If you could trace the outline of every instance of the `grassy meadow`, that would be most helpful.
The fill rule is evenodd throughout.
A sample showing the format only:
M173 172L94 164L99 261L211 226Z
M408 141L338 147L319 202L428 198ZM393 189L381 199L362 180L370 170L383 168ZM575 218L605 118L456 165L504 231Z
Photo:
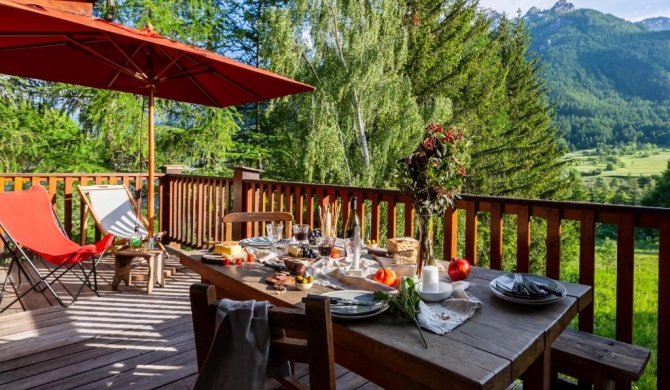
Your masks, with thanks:
M656 383L657 374L656 353L658 294L658 242L641 242L637 241L636 246L635 257L634 280L634 344L649 348L652 352L650 361L641 380L633 384L633 389L649 390L657 388ZM596 268L594 296L595 312L595 333L610 338L615 338L616 302L616 241L607 239L599 242L596 253ZM577 282L579 265L577 261L562 264L561 280ZM576 327L576 319L572 325Z
M665 170L670 159L670 149L666 148L660 148L645 153L639 152L632 154L623 154L616 156L622 164L614 164L613 169L607 170L608 162L603 156L593 155L595 149L583 150L570 153L565 158L574 161L574 168L585 176L584 179L588 181L592 180L598 177L615 177L624 178L629 176L648 176L661 173ZM599 170L601 173L594 175L589 174Z

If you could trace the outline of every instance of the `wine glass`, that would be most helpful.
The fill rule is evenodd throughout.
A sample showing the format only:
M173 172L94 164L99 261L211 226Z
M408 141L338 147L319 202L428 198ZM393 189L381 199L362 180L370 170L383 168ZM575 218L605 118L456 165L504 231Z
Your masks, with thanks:
M294 224L293 226L293 230L294 238L298 243L303 244L307 244L308 242L307 238L309 231L309 227L311 227L307 224Z
M284 225L276 223L267 223L266 228L267 238L271 241L272 245L272 252L277 253L276 249L276 245L282 237Z
M322 260L325 259L329 258L331 256L333 247L335 243L336 238L334 237L324 237L317 247Z

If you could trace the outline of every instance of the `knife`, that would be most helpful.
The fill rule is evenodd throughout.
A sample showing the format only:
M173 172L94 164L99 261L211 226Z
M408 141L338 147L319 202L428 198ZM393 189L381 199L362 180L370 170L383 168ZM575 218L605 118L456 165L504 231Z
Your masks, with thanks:
M539 296L543 297L546 296L546 292L538 287L535 283L531 281L525 280L524 283L524 287L529 291L530 295L535 296Z
M540 283L530 282L536 285L535 286L547 292L557 296L562 296L563 294L562 292L557 289L554 289L550 287Z

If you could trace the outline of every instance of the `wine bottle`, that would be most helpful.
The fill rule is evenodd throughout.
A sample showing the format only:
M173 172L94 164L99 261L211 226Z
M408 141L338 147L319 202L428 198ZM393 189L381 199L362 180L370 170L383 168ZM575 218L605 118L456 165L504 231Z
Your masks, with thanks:
M355 235L355 230L358 226L360 230L360 224L359 219L357 213L357 197L351 197L351 208L346 221L344 228L344 238L353 238Z

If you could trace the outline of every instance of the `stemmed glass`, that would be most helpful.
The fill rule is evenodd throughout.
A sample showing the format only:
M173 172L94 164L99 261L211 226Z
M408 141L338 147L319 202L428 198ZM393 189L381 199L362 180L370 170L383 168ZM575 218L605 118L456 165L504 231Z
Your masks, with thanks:
M277 253L276 249L276 245L282 237L284 225L275 223L267 223L266 228L267 238L271 241L272 245L272 252Z

